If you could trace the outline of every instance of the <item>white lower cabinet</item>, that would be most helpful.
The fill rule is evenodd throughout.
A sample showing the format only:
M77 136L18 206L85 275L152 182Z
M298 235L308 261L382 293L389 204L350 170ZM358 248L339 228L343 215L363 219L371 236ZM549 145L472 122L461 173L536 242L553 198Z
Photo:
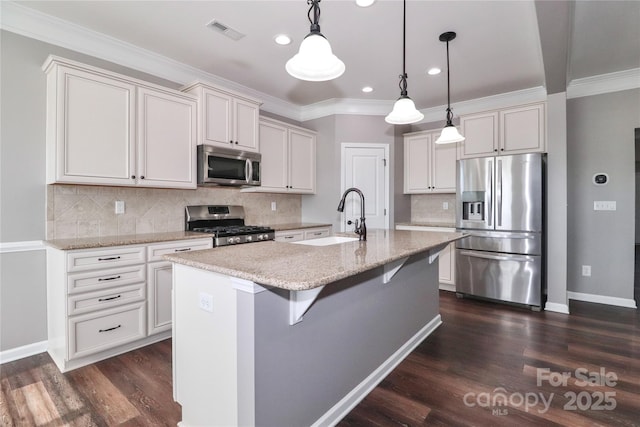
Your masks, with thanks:
M133 245L107 248L65 251L47 247L47 281L48 351L61 373L170 337L172 324L171 304L172 284L172 263L162 260L162 254L212 248L212 238L202 238L145 245Z
M323 226L321 227L315 227L311 228L276 231L275 236L275 241L286 242L293 242L312 239L326 237L331 235L332 231L332 226Z
M439 277L440 289L450 291L455 291L455 242L445 247L440 253L438 257L439 261ZM395 229L402 230L433 231L438 232L455 232L455 228L441 227L412 226L410 225L397 225Z

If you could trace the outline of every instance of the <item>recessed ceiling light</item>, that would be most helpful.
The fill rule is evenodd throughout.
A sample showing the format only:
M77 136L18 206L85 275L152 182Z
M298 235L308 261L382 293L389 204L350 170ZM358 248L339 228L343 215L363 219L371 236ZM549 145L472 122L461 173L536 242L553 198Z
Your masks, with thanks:
M436 67L429 69L427 73L430 75L436 75L441 73L441 69Z
M372 5L375 1L376 0L356 0L356 4L361 7L368 7Z
M288 35L282 34L278 34L274 39L277 44L282 45L288 45L291 43L291 39Z
M367 93L369 93L373 91L373 88L369 86L366 86L362 88L362 92Z

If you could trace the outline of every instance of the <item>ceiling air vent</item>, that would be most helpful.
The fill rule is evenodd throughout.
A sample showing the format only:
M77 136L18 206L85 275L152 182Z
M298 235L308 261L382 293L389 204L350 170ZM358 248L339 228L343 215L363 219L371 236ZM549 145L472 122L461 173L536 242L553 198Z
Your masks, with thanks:
M207 26L215 31L220 33L236 41L244 37L245 35L214 19L208 23Z

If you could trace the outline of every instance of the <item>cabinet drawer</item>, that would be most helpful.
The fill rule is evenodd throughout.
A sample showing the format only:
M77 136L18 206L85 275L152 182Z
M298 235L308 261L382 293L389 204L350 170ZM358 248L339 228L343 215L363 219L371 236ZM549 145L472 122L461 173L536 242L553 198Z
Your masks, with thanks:
M105 310L69 318L69 359L81 357L95 353L142 338L146 335L145 321L146 317L145 302Z
M329 228L325 228L321 229L317 229L305 230L304 235L304 240L320 238L329 236L331 233L331 229Z
M304 240L304 232L302 231L298 231L294 232L290 232L280 233L276 232L275 237L275 241L284 242L293 242L297 241Z
M93 269L114 267L118 266L144 263L146 259L144 246L134 246L130 247L121 247L113 249L105 249L93 251L81 251L69 253L67 257L68 262L67 267L68 272L80 271Z
M74 315L91 312L108 308L114 307L145 300L145 284L142 282L134 285L106 289L106 290L80 294L69 296L68 301L68 315Z
M82 292L103 290L107 288L112 288L118 286L127 285L145 281L146 278L145 265L136 265L110 269L106 269L77 273L67 275L67 286L68 294L74 294Z
M163 260L162 256L166 254L185 252L189 251L207 249L212 248L213 244L213 238L207 238L203 239L198 239L183 241L149 245L148 250L148 261L161 261Z

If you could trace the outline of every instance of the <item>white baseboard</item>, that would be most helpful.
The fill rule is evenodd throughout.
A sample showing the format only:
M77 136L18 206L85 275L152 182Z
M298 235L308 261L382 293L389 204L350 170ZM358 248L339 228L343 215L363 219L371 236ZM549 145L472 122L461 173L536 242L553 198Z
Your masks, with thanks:
M0 364L8 363L13 361L31 356L47 351L47 347L48 341L45 340L40 342L34 343L0 352Z
M603 304L623 307L637 309L636 303L634 299L630 299L591 294L575 292L567 292L568 299L578 300L580 301L598 303Z
M312 427L329 426L334 426L352 410L359 403L401 362L416 348L419 344L442 324L441 315L439 314L426 325L374 371L313 424Z
M456 286L453 284L449 284L441 282L439 284L439 290L442 290L451 292L455 292L456 290Z
M570 314L568 304L553 303L547 302L545 305L544 310L547 311L555 312L565 314Z

